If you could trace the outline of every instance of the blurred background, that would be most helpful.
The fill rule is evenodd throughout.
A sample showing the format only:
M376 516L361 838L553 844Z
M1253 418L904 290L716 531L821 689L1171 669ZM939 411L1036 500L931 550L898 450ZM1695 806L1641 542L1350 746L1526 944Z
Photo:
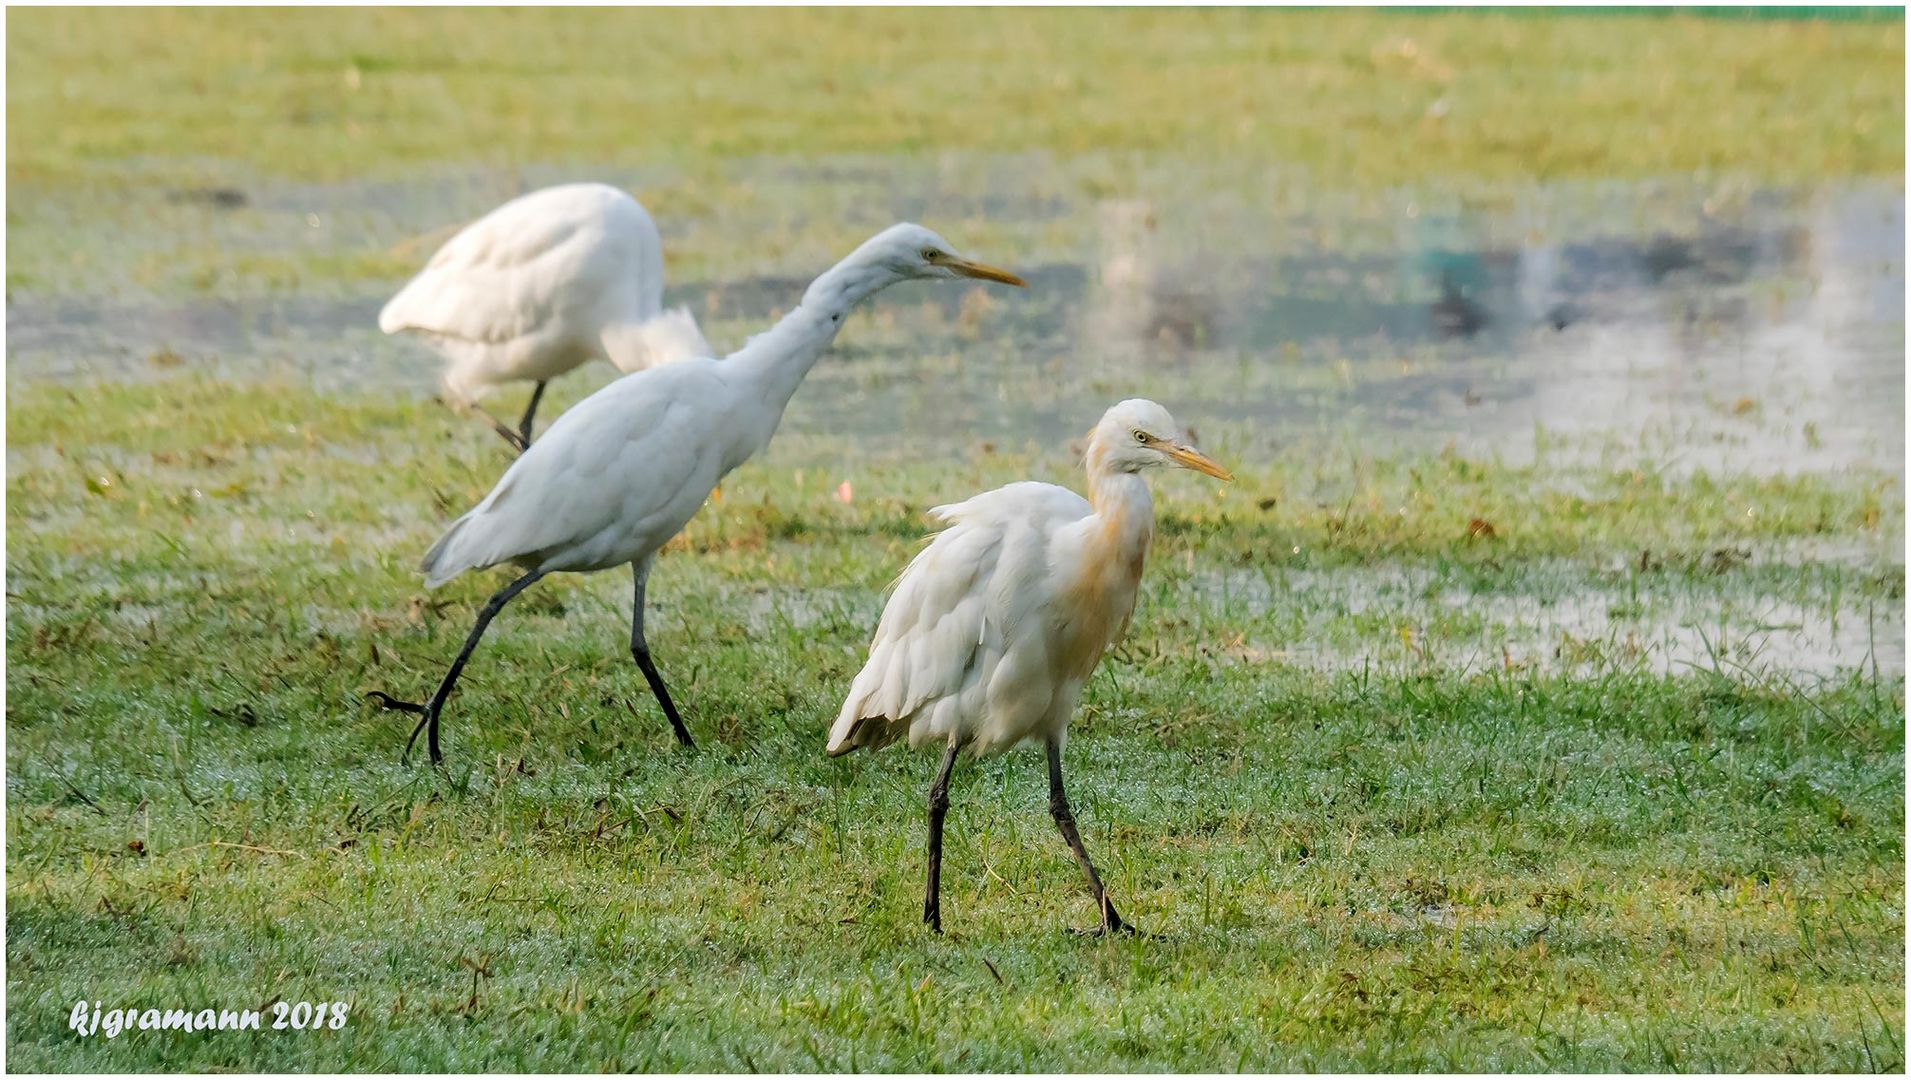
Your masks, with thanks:
M794 404L797 429L854 420L858 438L1045 439L1083 427L1110 393L1152 394L1197 414L1521 457L1557 436L1579 453L1627 452L1683 467L1903 470L1903 24L1892 11L1817 10L1693 14L1039 11L19 11L9 17L8 377L141 376L180 362L233 375L292 368L325 387L432 389L437 364L422 347L377 333L376 309L454 228L524 190L572 178L626 186L652 210L666 239L671 302L690 305L720 349L738 345L863 235L896 219L918 220L1032 278L1027 296L914 290L889 295Z
M1164 401L1250 459L1297 451L1326 460L1306 495L1322 507L1352 496L1360 456L1452 451L1505 463L1762 477L1859 470L1902 492L1904 449L1903 20L1893 9L1729 9L1695 12L495 10L19 11L9 14L8 380L148 380L192 372L349 394L434 392L438 360L418 343L381 336L375 312L456 228L522 191L576 178L624 185L651 209L666 240L668 303L689 305L719 351L735 347L797 299L805 282L878 227L910 218L1031 279L1029 291L894 290L855 322L791 407L783 445L826 432L861 459L959 457L978 448L1049 451L1086 427L1107 400L1138 394ZM1822 669L1868 656L1876 631L1830 618L1780 657ZM556 384L559 407L611 377L603 366ZM1902 618L1884 646L1901 667ZM1700 648L1690 633L1666 664Z

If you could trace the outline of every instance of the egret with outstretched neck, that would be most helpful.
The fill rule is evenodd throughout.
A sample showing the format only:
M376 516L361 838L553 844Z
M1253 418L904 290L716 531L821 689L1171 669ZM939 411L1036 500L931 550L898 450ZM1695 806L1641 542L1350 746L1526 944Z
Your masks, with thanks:
M1050 483L1019 482L929 512L949 525L907 566L885 606L864 667L855 679L827 739L830 756L883 746L905 736L912 747L940 743L945 753L929 794L928 869L923 918L938 934L942 832L951 776L959 753L988 757L1029 739L1042 739L1047 755L1051 815L1086 876L1101 915L1095 934L1133 931L1115 909L1079 835L1063 782L1061 757L1068 724L1083 687L1102 656L1126 632L1153 530L1153 502L1143 471L1164 465L1192 469L1228 482L1230 473L1198 450L1162 405L1133 398L1109 408L1091 434L1085 457L1089 498Z
M522 573L484 605L459 654L426 705L374 692L381 705L420 715L406 752L424 729L432 762L440 763L439 724L444 704L491 620L517 595L551 572L588 573L628 564L635 579L630 651L683 746L695 745L650 655L644 633L645 589L655 555L696 513L723 477L767 446L790 399L810 369L830 346L851 310L869 296L900 281L968 278L1020 286L1025 282L1009 272L957 256L942 237L916 224L899 224L881 232L812 283L795 309L728 358L688 360L624 376L568 410L514 462L483 501L451 525L422 559L428 588L468 571L513 563Z
M684 308L662 309L663 263L660 233L644 207L625 191L600 183L573 183L542 189L511 200L458 232L380 312L379 327L387 334L409 333L423 338L447 358L441 381L443 400L455 410L474 413L520 451L531 441L534 416L548 381L594 359L607 360L626 373L712 353L693 316ZM498 384L528 380L536 383L518 428L513 430L477 404Z

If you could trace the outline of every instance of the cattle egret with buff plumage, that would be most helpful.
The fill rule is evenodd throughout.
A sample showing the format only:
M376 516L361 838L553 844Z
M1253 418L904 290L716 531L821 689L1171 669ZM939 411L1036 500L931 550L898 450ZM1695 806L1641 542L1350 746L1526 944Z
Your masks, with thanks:
M1053 484L1021 481L929 512L948 525L903 571L884 609L868 655L828 736L827 751L833 756L906 738L911 748L938 743L945 751L929 795L927 882L923 918L937 933L941 930L939 895L942 832L951 775L959 753L988 757L1030 739L1046 746L1052 817L1087 877L1102 919L1094 934L1134 930L1118 915L1080 838L1063 783L1061 758L1067 727L1084 685L1105 651L1125 634L1154 528L1153 501L1142 472L1162 465L1192 469L1228 482L1230 473L1197 449L1163 406L1133 398L1111 407L1091 433L1085 457L1089 498Z

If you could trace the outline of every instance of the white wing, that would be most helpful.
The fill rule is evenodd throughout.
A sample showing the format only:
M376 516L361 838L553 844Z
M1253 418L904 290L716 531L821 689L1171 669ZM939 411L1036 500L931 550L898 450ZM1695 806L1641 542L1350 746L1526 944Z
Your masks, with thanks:
M828 751L834 756L862 746L880 747L908 732L912 745L955 735L984 749L1018 741L1026 727L1047 711L1051 688L1041 685L1051 671L1041 616L1053 590L1047 549L1057 528L1092 514L1090 503L1072 491L1049 484L1020 482L929 512L951 524L909 563L889 599L871 645L869 660L854 682L829 736Z
M456 234L381 311L379 325L386 334L412 330L456 340L496 344L542 332L552 324L572 320L582 326L619 312L637 319L655 314L661 303L663 273L660 237L647 212L628 194L603 184L569 184L533 192L507 203Z
M618 565L655 551L688 522L721 478L723 462L699 448L729 410L730 391L717 372L718 361L700 358L621 377L563 414L507 471L481 504L455 522L428 552L421 565L432 587L464 571L510 562L547 570L593 570Z

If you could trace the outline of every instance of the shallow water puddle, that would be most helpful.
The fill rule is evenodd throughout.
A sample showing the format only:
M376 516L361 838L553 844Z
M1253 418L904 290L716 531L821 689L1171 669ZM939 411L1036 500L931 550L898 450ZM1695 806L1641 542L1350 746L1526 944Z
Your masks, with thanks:
M1444 446L1517 460L1545 452L1578 460L1615 452L1682 470L1776 472L1864 467L1903 477L1904 196L1895 184L1778 191L1663 185L1580 184L1530 188L1483 208L1408 193L1362 202L1215 170L1208 178L1139 174L1120 196L1045 158L954 158L735 163L721 182L738 208L670 216L677 179L662 173L604 176L663 199L658 214L675 259L669 299L698 311L718 345L735 346L795 300L814 266L861 235L863 219L924 218L975 251L1029 272L1031 291L912 287L893 290L845 333L838 356L818 368L788 414L790 430L835 430L872 447L955 450L982 441L1049 446L1083 428L1108 398L1144 393L1252 443L1316 431L1355 432L1379 445ZM9 291L9 378L147 378L206 368L229 376L302 372L322 388L432 388L436 361L421 346L377 333L376 309L448 229L518 190L577 174L545 168L335 186L246 184L242 200L166 199L122 222L85 222L50 194L16 199L12 262L57 267L33 239L65 224L80 263L101 268L106 280L68 280L50 270ZM199 266L190 282L167 276L168 257ZM611 375L602 367L578 378L593 386Z
M1186 590L1212 615L1251 627L1231 655L1240 660L1278 659L1338 671L1370 664L1469 669L1711 671L1737 679L1791 676L1826 676L1853 670L1898 679L1905 675L1905 621L1903 604L1814 595L1787 598L1713 579L1663 580L1632 587L1595 585L1571 566L1536 570L1503 588L1476 589L1450 579L1434 568L1387 564L1331 570L1303 569L1270 574L1248 571L1191 574Z

